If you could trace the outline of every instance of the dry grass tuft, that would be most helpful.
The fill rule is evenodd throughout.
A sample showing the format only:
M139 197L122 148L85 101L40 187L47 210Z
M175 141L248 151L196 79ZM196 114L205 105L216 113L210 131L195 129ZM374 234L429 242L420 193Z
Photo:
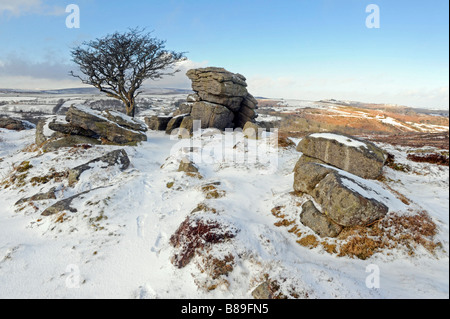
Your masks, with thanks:
M355 257L364 260L369 258L375 254L387 249L390 250L398 248L403 248L411 256L415 255L415 251L419 246L423 247L432 254L437 248L441 246L441 243L435 242L434 237L437 233L437 227L428 214L422 211L414 215L408 216L402 216L395 214L390 214L370 227L357 227L345 229L338 237L343 243L339 246L339 256L347 256L353 258Z
M359 226L345 228L337 238L328 238L322 239L318 236L309 234L304 235L301 230L302 226L297 224L295 220L289 220L283 212L285 206L279 206L272 209L272 214L280 220L274 224L279 227L289 227L288 232L295 235L298 238L297 243L305 247L312 249L320 246L325 252L342 257L356 258L365 260L373 256L374 254L383 252L389 254L388 250L399 249L404 251L411 256L415 255L418 248L423 247L431 254L435 254L436 250L442 247L442 243L434 241L438 230L437 226L433 221L431 217L424 211L414 213L410 215L401 215L394 213L388 214L384 219L380 220L373 224L366 227ZM405 204L409 204L408 198L403 198L398 194Z
M306 236L301 238L296 242L302 246L313 249L314 248L316 248L320 243L314 235L308 235Z
M445 155L441 154L434 153L430 154L409 154L406 159L413 161L413 162L426 163L440 165L445 166L449 166L449 157Z

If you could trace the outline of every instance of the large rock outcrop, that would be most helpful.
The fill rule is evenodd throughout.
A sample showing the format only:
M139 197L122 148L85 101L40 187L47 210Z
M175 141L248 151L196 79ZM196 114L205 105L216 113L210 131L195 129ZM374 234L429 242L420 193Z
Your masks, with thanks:
M192 132L194 121L201 121L201 128L215 128L222 130L229 128L243 128L247 122L254 122L257 117L257 101L247 90L246 78L239 74L232 73L222 68L213 67L194 69L187 71L187 76L192 82L192 88L195 93L188 96L186 103L182 103L173 115L176 120L173 120L166 129L167 134L178 128L182 128ZM155 123L161 122L160 118L147 119L151 125L151 129L156 129L161 127ZM182 121L179 121L179 117L186 119L183 126Z

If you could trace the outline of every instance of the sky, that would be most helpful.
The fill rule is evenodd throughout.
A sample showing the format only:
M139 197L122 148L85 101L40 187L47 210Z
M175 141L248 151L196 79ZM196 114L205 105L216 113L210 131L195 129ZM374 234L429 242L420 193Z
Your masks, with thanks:
M159 39L166 40L167 49L186 53L188 60L180 66L181 71L177 76L145 83L152 87L190 88L190 82L184 74L191 68L211 66L223 67L232 72L243 74L247 79L249 93L260 97L308 100L337 99L444 109L449 109L449 2L445 0L241 0L214 1L210 0L134 0L124 1L90 0L0 0L0 88L33 89L56 89L82 86L79 80L68 76L69 71L78 71L71 61L70 50L86 41L92 40L117 31L123 32L130 28L143 27ZM66 12L66 7L71 4L79 6L80 28L68 28L65 21L72 12ZM367 7L374 3L379 9L379 28L368 28L367 20L372 21L374 11L366 12Z

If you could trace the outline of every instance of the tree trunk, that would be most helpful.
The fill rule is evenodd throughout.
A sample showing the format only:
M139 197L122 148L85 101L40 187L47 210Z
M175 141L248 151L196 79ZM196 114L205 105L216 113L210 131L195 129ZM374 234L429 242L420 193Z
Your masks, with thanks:
M134 119L135 113L135 102L133 101L126 103L126 112L127 116L133 117Z

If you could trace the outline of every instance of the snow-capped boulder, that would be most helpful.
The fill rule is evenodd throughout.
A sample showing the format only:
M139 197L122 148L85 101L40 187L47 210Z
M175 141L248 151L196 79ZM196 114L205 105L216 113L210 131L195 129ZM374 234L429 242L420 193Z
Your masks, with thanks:
M337 224L345 227L356 226L365 226L377 220L382 218L388 213L389 209L384 202L393 197L389 192L374 182L334 168L326 165L314 163L307 163L305 164L296 166L294 177L294 190L298 192L305 193L313 197L316 202L321 206L321 213ZM308 218L307 227L317 223L322 224L323 221L318 214L309 214Z
M10 130L20 131L25 130L30 128L31 127L24 122L24 121L4 116L1 116L0 119L0 128L2 128Z
M369 179L376 179L380 176L387 157L384 151L373 144L369 142L360 140L353 137L338 134L328 133L315 133L304 138L298 145L297 150L308 156L319 160L323 162L361 177Z
M56 115L53 117L45 118L40 120L36 126L35 139L35 141L36 145L41 146L47 141L52 138L60 138L64 136L64 134L63 133L54 131L49 128L50 123L51 123L57 119Z
M336 223L344 227L359 226L366 226L384 217L388 213L389 209L386 205L376 199L377 191L365 183L340 174L336 172L332 172L322 179L311 194L319 205L321 205L323 213Z
M121 126L128 129L140 132L145 132L148 130L145 123L142 122L136 119L119 112L110 110L106 110L101 113L107 118L107 119L111 121L116 123Z
M72 125L95 132L96 134L110 142L123 145L134 145L140 142L147 140L147 136L144 133L125 127L122 121L125 119L125 115L120 117L120 121L118 122L113 121L116 116L107 118L108 114L96 111L93 110L85 106L80 105L76 105L70 107L66 115L66 120ZM131 124L131 122L127 122L127 125Z
M78 126L75 126L70 123L65 122L61 121L56 118L47 123L48 127L51 131L58 132L62 133L66 135L75 135L87 137L98 138L99 136L94 132L93 131L84 129Z

